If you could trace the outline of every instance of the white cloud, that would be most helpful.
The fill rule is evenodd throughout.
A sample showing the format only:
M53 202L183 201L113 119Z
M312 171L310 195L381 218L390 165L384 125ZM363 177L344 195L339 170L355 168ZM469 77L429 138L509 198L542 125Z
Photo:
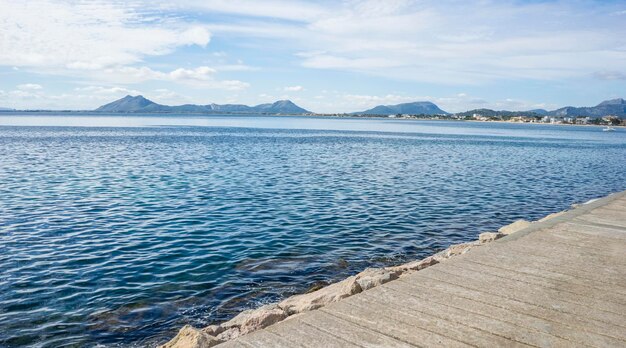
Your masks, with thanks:
M97 86L87 86L85 87L80 87L73 89L77 92L86 93L90 93L96 95L128 95L141 94L141 92L137 90L133 89L129 89L124 87L115 86L111 87Z
M143 57L166 54L180 46L192 45L207 46L211 35L205 27L194 24L184 24L173 19L163 18L157 20L145 13L146 9L139 11L132 6L117 2L106 3L102 1L78 2L45 0L25 1L9 1L1 0L0 31L3 35L0 41L0 65L41 68L98 69L119 65L125 65L141 61Z
M147 81L168 81L187 85L199 88L209 88L229 90L242 90L250 87L249 83L237 80L220 80L215 78L216 70L206 66L202 66L190 69L184 68L180 68L167 72L156 70L145 66L139 67L123 66L92 72L90 76L98 80L103 80L117 83L128 84L140 83Z
M210 1L192 0L182 0L174 3L170 1L158 1L164 6L170 8L177 8L185 10L193 9L205 11L212 13L226 13L254 17L264 17L284 19L292 21L304 21L321 16L326 12L323 7L310 2L295 0L288 1L282 0L266 0L261 2L253 0L214 0Z
M20 90L27 91L31 91L40 90L44 88L41 85L32 83L27 83L25 84L21 84L16 87Z
M217 72L213 69L205 66L203 66L193 69L189 69L179 68L173 71L168 74L171 79L175 81L206 81L212 79L212 76Z
M272 39L299 50L296 56L306 68L352 71L383 76L388 78L447 84L477 84L501 80L557 80L569 78L584 78L607 67L620 71L626 69L626 28L620 16L611 15L623 12L623 5L607 2L592 1L584 2L555 2L479 1L460 2L451 0L394 1L353 0L344 2L326 3L324 8L314 10L310 16L298 17L296 22L268 20L262 19L281 6L275 1L256 16L252 10L246 14L257 18L210 24L212 30L221 34L247 38ZM219 5L221 11L237 14L241 11ZM273 18L282 19L282 14Z
M289 92L300 92L305 90L304 87L300 86L301 85L298 85L294 86L288 86L283 88L284 91Z
M170 105L176 105L192 103L196 103L201 104L201 102L196 101L192 98L164 88L160 88L162 89L157 89L153 92L149 93L149 99L161 104Z
M607 71L605 70L603 71L596 72L592 75L596 78L602 80L626 80L626 72L612 71Z

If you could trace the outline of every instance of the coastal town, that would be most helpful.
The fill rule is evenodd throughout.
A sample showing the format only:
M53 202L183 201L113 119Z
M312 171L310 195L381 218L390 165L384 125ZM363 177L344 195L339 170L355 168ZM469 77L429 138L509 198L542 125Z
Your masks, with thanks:
M615 115L606 115L601 117L579 116L556 116L524 113L518 114L511 112L506 112L508 115L473 112L468 114L468 112L453 114L439 114L435 115L423 114L392 114L386 115L364 114L315 114L317 116L352 117L381 117L393 119L437 120L473 121L486 122L536 123L543 124L580 125L624 126L626 126L626 119L620 117Z

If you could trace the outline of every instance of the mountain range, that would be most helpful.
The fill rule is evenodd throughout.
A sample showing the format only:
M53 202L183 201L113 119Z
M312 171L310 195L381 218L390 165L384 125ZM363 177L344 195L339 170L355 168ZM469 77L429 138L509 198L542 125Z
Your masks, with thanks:
M601 117L607 115L611 115L623 117L626 116L626 100L620 98L604 101L594 107L574 107L568 106L549 112L550 115L559 116L580 116Z
M394 105L380 105L370 109L360 112L352 113L356 115L374 115L407 114L440 115L449 114L442 110L436 105L434 103L425 101L426 102L419 102L405 103Z
M239 104L211 104L203 105L189 104L174 106L158 104L140 95L136 96L127 96L102 106L93 111L99 112L126 113L229 113L252 114L287 114L296 115L313 113L287 100L282 100L271 103L261 104L254 106ZM476 113L488 117L493 116L511 117L516 116L551 116L568 117L587 116L595 118L611 115L626 118L626 100L618 98L604 101L593 107L576 107L568 106L550 111L542 109L536 109L525 111L513 111L485 109L477 109L456 113L459 116L471 116ZM423 101L419 102L405 103L393 105L380 105L364 111L349 113L353 115L394 115L399 114L422 115L449 115L449 113L441 109L432 102ZM18 110L0 107L0 111L9 112ZM47 111L45 110L33 110L37 111Z
M464 116L471 116L474 114L479 114L486 117L503 116L511 117L514 116L547 116L570 117L575 117L580 116L596 118L609 115L617 116L622 118L626 117L626 101L621 98L604 101L597 105L592 107L575 107L569 106L550 111L542 109L537 109L525 111L510 111L502 110L498 111L490 109L478 109L457 113L457 115Z
M94 111L99 112L113 112L136 113L239 113L262 114L307 114L311 112L298 106L289 100L282 100L272 103L262 104L254 106L249 106L241 104L212 104L204 105L188 104L176 106L171 106L158 104L142 96L133 96L127 95L127 96L113 102L101 106Z

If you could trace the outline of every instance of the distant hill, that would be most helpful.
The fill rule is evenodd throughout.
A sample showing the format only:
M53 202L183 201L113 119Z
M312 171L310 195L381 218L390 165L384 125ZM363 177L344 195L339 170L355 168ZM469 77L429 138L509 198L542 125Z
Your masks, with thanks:
M568 106L549 112L549 115L556 116L581 116L600 117L608 115L612 115L622 117L626 117L626 100L619 98L601 102L601 103L593 107L576 107Z
M544 109L532 109L534 110L529 110L525 112L541 115L543 116L548 115L549 111L548 111Z
M15 111L15 109L3 107L0 107L0 111Z
M166 106L157 104L147 99L142 96L132 96L128 95L125 97L110 103L104 105L99 107L94 111L103 112L136 112L149 110L150 111L156 111Z
M541 116L545 115L548 111L539 109L540 110L520 111L510 111L502 110L498 111L490 109L474 109L467 111L458 113L455 115L466 117L470 117L475 114L480 115L486 117L506 117L525 116L532 117ZM539 112L543 111L543 113Z
M225 105L214 104L202 105L188 104L177 106L171 106L158 104L142 96L128 96L107 104L101 106L94 111L99 112L120 112L133 113L137 112L158 113L255 113L278 114L306 114L311 112L300 107L288 100L283 100L272 103L250 106L239 104L223 104Z
M403 114L408 114L417 115L421 114L428 115L437 115L446 114L448 113L442 110L432 102L413 102L411 103L405 103L394 105L380 105L368 110L353 113L353 114L366 115L380 115Z
M570 106L551 111L549 111L542 109L536 109L525 111L510 111L502 110L498 111L490 109L476 109L458 113L455 115L462 116L472 116L476 114L487 117L505 117L526 116L530 117L545 116L555 116L568 117L587 116L595 118L611 115L618 116L622 118L626 117L626 101L619 97L618 99L608 100L601 103L593 107L572 107Z
M310 112L298 106L292 102L288 100L281 100L273 103L261 104L252 108L265 113L293 113L295 114L308 113Z

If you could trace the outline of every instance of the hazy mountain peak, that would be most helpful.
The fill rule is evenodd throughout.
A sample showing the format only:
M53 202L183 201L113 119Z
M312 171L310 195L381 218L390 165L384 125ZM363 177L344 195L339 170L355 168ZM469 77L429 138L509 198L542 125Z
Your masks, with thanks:
M135 96L128 95L113 102L104 105L95 110L97 111L112 112L134 112L141 111L149 106L159 105L147 99L141 95Z
M429 101L419 101L415 102L404 103L393 105L380 105L375 107L371 109L360 112L354 113L357 114L385 115L394 114L421 114L430 115L447 114L447 112L443 111L435 104Z
M626 101L622 98L615 98L617 99L607 100L602 102L594 107L572 107L570 106L558 109L550 112L551 115L562 116L579 116L600 117L608 115L613 115L621 117L626 116Z
M625 100L622 98L617 98L615 99L607 100L600 103L598 106L615 105L622 105L626 104L626 100Z
M140 95L136 96L129 95L98 108L94 111L105 112L145 112L168 113L217 113L221 112L226 113L261 113L284 114L302 114L310 112L298 106L289 100L280 100L273 103L263 104L252 107L240 104L226 104L222 105L213 103L206 105L202 105L188 104L176 106L170 106L158 104Z

